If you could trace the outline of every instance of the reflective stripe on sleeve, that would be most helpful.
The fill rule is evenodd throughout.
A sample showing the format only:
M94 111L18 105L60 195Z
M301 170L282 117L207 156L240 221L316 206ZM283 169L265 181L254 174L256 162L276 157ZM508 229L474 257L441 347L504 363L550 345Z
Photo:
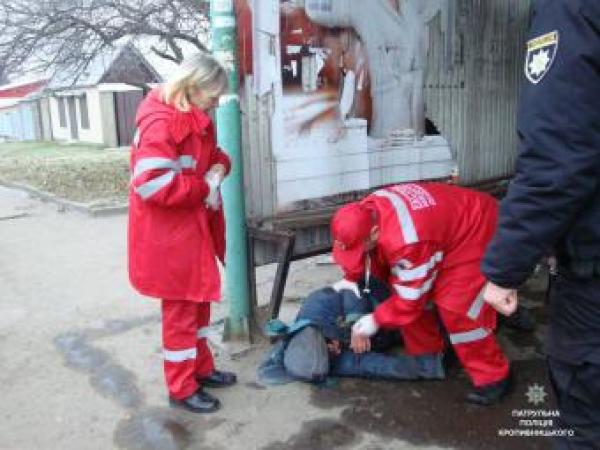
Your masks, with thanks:
M191 169L195 169L196 167L197 162L196 161L192 156L188 155L182 155L184 156L180 156L178 160L180 169L184 169L188 168Z
M425 281L420 288L413 288L400 285L394 283L394 288L399 296L406 300L413 301L419 300L422 295L430 291L437 276L437 272L434 272L431 278Z
M490 331L484 328L479 328L466 332L454 333L449 334L450 341L453 345L473 342L481 340L487 337L490 333Z
M135 191L145 200L149 198L161 189L163 188L173 181L175 173L172 169L164 174L145 183L135 188Z
M402 269L399 265L395 265L392 269L392 273L398 278L402 281L414 281L426 277L429 271L434 268L436 264L442 261L443 257L443 253L441 251L435 253L428 262L412 269Z
M152 157L142 158L136 163L133 174L133 178L135 178L147 171L162 169L169 169L178 172L184 169L196 169L197 161L190 155L182 155L177 160L161 157Z
M136 178L143 173L147 171L161 169L169 169L175 171L179 171L179 164L175 161L168 158L160 157L141 158L136 164L134 169L133 178Z
M194 346L194 348L190 348L182 350L168 350L164 349L164 360L171 362L183 362L183 361L196 359L197 355L197 350Z
M404 201L397 195L389 191L383 190L379 190L373 194L380 197L384 197L390 200L396 212L403 236L405 244L412 244L418 242L418 236L410 213Z

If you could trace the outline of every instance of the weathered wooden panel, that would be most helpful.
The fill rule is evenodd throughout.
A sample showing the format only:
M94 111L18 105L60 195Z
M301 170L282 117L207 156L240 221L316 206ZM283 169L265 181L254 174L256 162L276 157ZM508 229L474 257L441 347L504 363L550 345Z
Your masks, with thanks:
M271 151L271 119L272 105L271 94L260 97L253 94L252 85L252 76L247 76L240 103L242 118L242 147L244 166L244 178L246 213L249 218L269 217L275 214L276 185L273 181L275 178L273 157Z
M240 104L242 119L242 144L246 215L250 219L257 218L270 217L275 214L276 185L273 181L276 175L272 157L270 140L271 132L271 93L261 97L254 94L252 87L253 83L252 76L246 76ZM260 265L276 261L278 256L275 245L271 243L258 241L254 250L255 264Z
M512 173L517 142L516 133L516 108L522 74L525 42L530 4L530 0L451 0L446 3L444 12L430 23L430 36L425 93L428 116L450 142L458 163L460 178L463 183L472 183L507 176Z

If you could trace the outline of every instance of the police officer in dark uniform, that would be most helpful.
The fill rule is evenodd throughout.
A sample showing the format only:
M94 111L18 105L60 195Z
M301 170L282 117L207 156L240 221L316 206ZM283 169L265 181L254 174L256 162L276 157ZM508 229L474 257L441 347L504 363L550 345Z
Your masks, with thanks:
M516 290L528 277L539 260L545 255L557 254L559 272L550 307L550 322L547 350L551 380L557 396L563 427L575 433L557 440L558 448L600 449L600 0L536 0L534 7L525 65L526 80L523 87L518 121L519 147L515 177L501 206L498 229L482 263L482 271L489 280L484 295L485 299L501 313L511 314L517 307Z

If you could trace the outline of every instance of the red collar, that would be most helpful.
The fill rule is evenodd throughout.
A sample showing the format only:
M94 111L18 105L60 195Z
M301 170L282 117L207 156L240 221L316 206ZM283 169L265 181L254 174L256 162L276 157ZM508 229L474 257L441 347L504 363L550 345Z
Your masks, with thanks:
M183 112L176 110L173 116L171 124L171 132L174 139L177 144L181 142L192 133L202 135L206 133L208 129L212 127L212 120L208 114L194 106L190 112Z

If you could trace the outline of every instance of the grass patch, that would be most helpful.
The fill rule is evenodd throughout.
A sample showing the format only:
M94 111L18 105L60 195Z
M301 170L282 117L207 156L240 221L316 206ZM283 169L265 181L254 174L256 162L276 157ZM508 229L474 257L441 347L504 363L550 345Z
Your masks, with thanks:
M97 146L77 144L70 145L53 142L21 142L17 143L0 143L0 180L8 182L25 184L70 200L81 202L118 203L126 201L129 181L129 152L123 149L105 149Z

